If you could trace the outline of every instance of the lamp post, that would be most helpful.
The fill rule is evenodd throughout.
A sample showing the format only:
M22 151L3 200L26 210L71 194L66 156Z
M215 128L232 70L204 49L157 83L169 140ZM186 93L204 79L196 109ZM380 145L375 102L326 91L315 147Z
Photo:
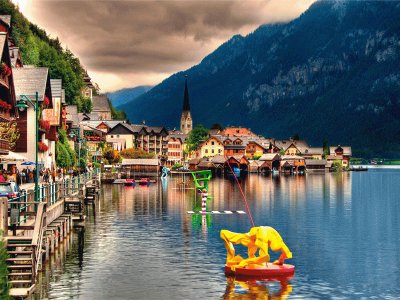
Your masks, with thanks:
M35 179L35 202L39 202L39 183L38 185L39 178L38 157L38 142L39 136L38 129L39 109L38 92L36 92L35 95L21 95L21 97L16 106L21 112L28 108L28 103L32 106L35 112L35 166L36 170ZM35 100L33 103L30 99L29 96L35 96Z
M81 141L80 132L80 127L78 127L78 133L77 137L78 145L78 173L79 171L78 178L78 186L80 186L80 172L81 168L80 159ZM74 138L76 135L72 130L69 135L72 138Z

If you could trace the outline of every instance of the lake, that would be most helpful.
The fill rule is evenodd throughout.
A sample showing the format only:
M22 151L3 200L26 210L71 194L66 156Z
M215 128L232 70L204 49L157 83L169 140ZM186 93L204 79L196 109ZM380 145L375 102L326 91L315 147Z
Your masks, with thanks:
M219 236L219 230L224 229L243 233L249 231L251 224L248 214L192 215L186 211L201 209L201 198L193 188L181 189L181 181L190 179L179 176L148 186L125 187L120 185L103 185L101 197L94 210L90 206L85 229L75 231L63 244L55 256L46 264L33 299L277 299L285 297L292 299L398 299L400 295L400 169L372 169L367 172L308 174L304 176L272 176L250 175L240 180L256 226L273 226L281 235L293 254L293 259L286 261L296 266L295 276L288 281L274 282L260 281L244 282L225 277L223 269L227 253ZM236 182L229 179L215 178L210 182L208 210L247 210Z

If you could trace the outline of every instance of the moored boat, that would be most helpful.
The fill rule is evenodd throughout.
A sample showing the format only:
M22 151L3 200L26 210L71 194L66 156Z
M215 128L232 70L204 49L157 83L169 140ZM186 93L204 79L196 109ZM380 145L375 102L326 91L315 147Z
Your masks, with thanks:
M126 179L125 184L125 186L135 186L136 184L135 180L133 179Z
M149 185L151 182L149 178L141 178L141 179L137 181L140 185Z
M113 182L113 184L125 184L126 180L127 179L115 179Z

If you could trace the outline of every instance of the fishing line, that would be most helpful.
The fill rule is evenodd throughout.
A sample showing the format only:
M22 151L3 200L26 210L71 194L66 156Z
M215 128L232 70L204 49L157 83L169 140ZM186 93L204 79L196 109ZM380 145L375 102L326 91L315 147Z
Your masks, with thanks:
M242 196L245 203L246 209L253 227L255 227L255 226L250 209L248 205L248 203L240 184L237 178L237 177L233 171L232 167L231 167L229 162L226 156L225 157L226 161L238 185Z

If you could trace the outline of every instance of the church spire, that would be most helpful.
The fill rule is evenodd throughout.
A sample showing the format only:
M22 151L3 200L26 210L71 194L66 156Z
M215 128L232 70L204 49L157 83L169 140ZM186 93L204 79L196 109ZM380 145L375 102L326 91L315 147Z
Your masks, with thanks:
M187 75L185 75L185 81L184 98L183 107L183 111L190 111L189 96L187 84Z
M192 129L193 125L193 122L191 117L189 100L189 96L187 82L187 76L185 76L185 82L184 97L182 113L181 118L181 127L180 125L181 131L185 134L189 134Z

